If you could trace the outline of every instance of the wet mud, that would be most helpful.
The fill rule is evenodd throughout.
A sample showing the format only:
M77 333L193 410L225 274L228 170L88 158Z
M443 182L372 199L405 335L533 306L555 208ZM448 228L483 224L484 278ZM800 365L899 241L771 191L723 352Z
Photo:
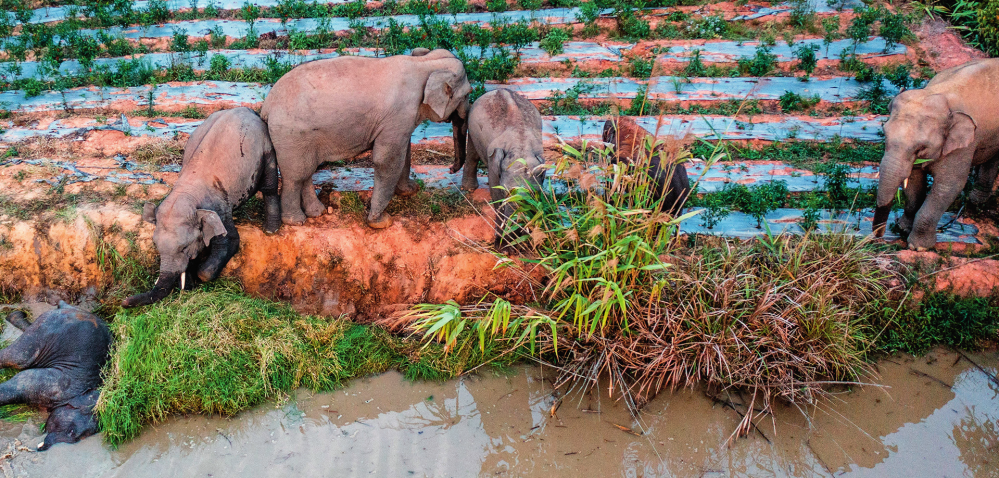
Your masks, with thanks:
M138 439L112 451L95 436L73 446L58 445L43 453L16 451L0 467L18 477L79 476L482 476L952 476L991 477L999 467L999 382L994 381L999 362L996 351L965 355L939 349L923 357L889 357L880 362L869 386L834 389L832 398L812 407L782 406L756 422L757 427L747 438L730 438L745 409L743 396L685 390L660 394L634 420L620 404L597 392L566 395L558 406L543 369L522 365L503 375L488 371L439 384L407 381L395 372L355 381L348 388L324 395L302 391L288 403L269 404L231 418L195 416L175 417L147 429ZM34 443L39 437L36 421L0 425L0 448L15 442Z

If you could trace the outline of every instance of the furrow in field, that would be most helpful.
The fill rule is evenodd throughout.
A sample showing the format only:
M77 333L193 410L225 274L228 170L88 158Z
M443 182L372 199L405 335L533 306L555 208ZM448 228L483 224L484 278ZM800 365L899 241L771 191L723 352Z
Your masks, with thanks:
M834 103L855 101L865 84L848 77L836 77L802 82L793 77L717 78L656 77L646 80L618 77L589 79L569 78L518 78L503 84L485 84L486 91L502 88L517 91L529 100L542 101L550 98L554 94L578 93L578 98L589 100L630 100L636 98L642 90L646 90L649 101L696 102L712 102L736 100L750 100L775 101L788 91ZM88 87L46 92L29 98L24 91L8 91L0 93L0 107L12 111L39 111L112 108L122 111L130 111L149 104L150 97L157 108L167 105L180 106L252 106L261 104L271 85L252 83L202 81L187 83L169 83L164 85L121 88ZM883 86L890 92L897 91L886 79Z
M700 60L705 63L733 63L741 58L752 57L760 42L654 42L655 46L634 43L573 41L565 43L563 53L551 55L534 42L519 51L521 64L525 66L554 62L606 62L619 63L624 61L624 54L636 48L647 49L657 48L656 61L661 63L688 62L695 51L699 52ZM278 60L289 65L295 65L309 61L342 56L338 51L320 50L290 51L285 50L211 50L204 54L196 52L165 52L141 54L128 57L102 58L94 60L91 68L107 68L113 70L123 62L137 61L147 68L167 68L179 64L189 64L196 72L210 69L211 59L217 56L225 57L230 68L266 68L268 61ZM843 52L854 53L862 59L907 55L907 46L897 44L889 48L881 37L873 37L870 41L856 46L850 40L837 40L824 47L821 39L808 39L797 42L794 48L784 44L771 46L771 52L780 64L795 61L793 50L802 45L813 45L819 48L816 52L817 61L838 61ZM58 75L69 76L85 74L89 71L77 60L66 60L60 66L58 72L50 71L38 61L19 62L19 71L0 72L0 77L7 81L29 78L50 79ZM348 55L371 57L384 56L384 50L371 48L346 49ZM492 56L498 50L466 47L460 51L469 57Z

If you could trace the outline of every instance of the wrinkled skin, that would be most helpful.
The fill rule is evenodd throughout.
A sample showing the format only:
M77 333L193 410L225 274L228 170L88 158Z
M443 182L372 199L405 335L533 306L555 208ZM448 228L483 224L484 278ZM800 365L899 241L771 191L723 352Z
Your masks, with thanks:
M142 219L156 225L153 240L160 255L160 274L153 290L124 299L122 306L127 307L146 305L162 300L180 281L187 288L216 279L239 247L239 236L232 219L232 211L260 190L263 194L265 205L265 232L274 233L280 225L280 206L277 191L278 177L276 160L265 124L251 109L242 107L213 113L196 129L187 142L181 172L170 194L157 206L147 202Z
M877 199L873 227L877 237L883 235L894 198L899 187L904 185L906 206L897 223L907 237L908 248L918 250L932 249L936 243L936 227L942 215L963 190L973 169L977 169L978 178L970 198L974 203L982 203L994 192L999 169L999 59L975 60L939 73L923 89L904 91L895 97L890 106L890 117L884 126L885 138L885 153L881 162ZM933 177L933 187L929 188L928 175Z
M321 163L349 159L370 150L374 164L374 188L366 223L373 228L389 227L393 219L383 212L394 194L408 196L417 192L417 185L410 177L410 144L413 131L422 121L451 122L457 131L463 130L468 108L468 94L472 91L462 64L450 51L417 49L410 55L400 55L382 58L345 57L313 61L298 66L282 77L269 92L261 111L262 118L266 121L282 175L281 208L283 224L300 225L309 217L319 217L325 209L315 193L311 176ZM456 157L464 157L461 145L456 140Z
M50 413L45 425L46 437L38 449L45 450L57 443L74 443L97 432L98 425L93 413L102 382L101 369L107 360L111 343L111 334L105 322L97 316L61 303L59 308L41 315L29 325L23 312L15 311L6 319L24 332L9 346L0 351L0 366L20 370L15 376L0 385L0 405L26 403L47 409Z
M488 171L488 184L493 202L503 201L511 190L516 187L540 189L544 182L546 171L544 165L542 135L542 118L536 107L529 101L517 93L502 88L482 95L472 106L467 122L467 161L463 164L457 161L451 170L456 173L458 168L464 167L462 189L473 191L478 188L477 170L480 159L485 161ZM513 211L513 205L504 204L498 207L498 228L494 244L499 248L509 242L504 236L506 223Z
M620 117L605 122L602 135L603 142L614 145L615 151L612 161L633 164L648 158L649 164L648 172L655 184L653 194L657 197L662 197L662 207L673 215L680 214L691 192L688 175L685 166L681 163L665 167L660 164L663 158L661 154L662 144L655 144L654 136L629 117ZM653 145L650 156L648 145Z

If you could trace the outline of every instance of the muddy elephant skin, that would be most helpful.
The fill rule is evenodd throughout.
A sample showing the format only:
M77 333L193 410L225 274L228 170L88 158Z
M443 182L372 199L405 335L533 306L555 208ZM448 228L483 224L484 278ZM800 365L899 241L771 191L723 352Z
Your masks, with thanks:
M910 249L925 250L936 246L936 228L941 217L963 190L973 170L977 170L975 189L969 197L975 203L982 203L995 191L996 177L999 171L999 58L973 61L938 73L923 89L903 91L895 97L889 107L890 118L884 125L885 151L881 164L873 227L877 237L883 235L891 208L899 187L903 186L906 206L897 223L906 238ZM930 189L928 176L933 176L933 185Z
M0 366L20 370L15 376L0 385L0 405L26 403L47 409L50 413L45 425L46 437L38 449L44 451L56 443L74 443L97 432L97 422L92 410L99 396L99 388L102 384L101 370L108 358L112 337L107 325L100 317L63 304L57 309L42 314L30 325L23 312L15 311L8 316L7 321L24 331L10 346L0 350Z
M456 163L452 169L456 172L457 168L464 167L462 189L473 191L478 188L477 170L480 159L484 161L488 170L488 185L493 201L498 203L506 198L509 191L516 187L522 187L540 189L544 182L546 171L544 165L542 135L542 118L536 107L521 95L505 89L500 89L484 94L472 105L467 121L467 163ZM506 221L513 212L511 204L497 204L498 221L495 245L502 246Z
M233 210L259 191L263 194L265 206L265 232L274 233L280 225L280 207L277 193L278 179L276 159L266 126L256 113L244 107L214 112L196 129L187 142L181 172L170 194L157 206L147 202L142 219L156 225L153 240L160 255L160 275L152 290L124 299L122 306L127 307L146 305L162 300L180 282L182 287L193 287L197 282L215 280L239 247L239 236L232 217Z
M662 197L661 207L675 215L680 213L691 193L691 189L686 169L682 163L662 167L662 144L656 144L654 136L629 117L620 117L605 121L602 136L603 142L613 144L615 149L612 161L633 164L648 157L649 165L648 173L654 182L653 196L658 198ZM648 144L653 146L650 154Z
M341 57L308 62L294 68L276 82L263 103L261 117L266 121L282 175L281 208L283 224L300 225L309 217L321 216L325 209L316 194L312 182L312 175L321 163L350 159L370 149L374 166L374 186L367 221L372 228L387 228L393 221L384 211L394 194L405 196L417 193L417 185L410 177L411 135L422 121L453 122L457 139L468 110L468 95L471 91L462 62L447 50L418 51L411 55L399 55L381 58ZM462 157L460 142L456 141L456 157Z

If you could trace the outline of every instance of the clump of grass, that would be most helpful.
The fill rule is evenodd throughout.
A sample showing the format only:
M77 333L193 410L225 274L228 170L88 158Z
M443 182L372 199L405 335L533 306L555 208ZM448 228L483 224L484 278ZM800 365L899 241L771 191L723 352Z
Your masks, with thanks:
M158 141L151 143L146 143L141 145L135 149L131 156L136 162L144 164L159 166L174 164L180 164L183 157L183 147L178 141Z
M318 391L328 391L342 386L348 380L398 367L410 378L442 380L497 359L500 352L494 347L468 348L445 355L438 344L420 348L420 343L394 338L380 328L354 324L342 318L325 318L298 315L290 306L246 296L237 283L222 279L192 292L181 293L145 308L120 310L109 324L116 339L104 373L105 381L96 410L106 441L115 446L138 435L145 424L160 422L176 412L231 415L268 400L286 400L299 386ZM512 357L497 362L508 364Z
M652 194L641 161L636 169L584 163L579 152L567 147L567 153L555 170L576 187L561 195L552 191L516 191L509 200L519 206L508 232L522 228L520 242L549 273L545 286L537 286L538 306L515 312L497 300L501 314L481 305L464 307L424 305L415 309L416 330L453 345L455 331L473 330L481 337L516 337L515 344L538 342L534 353L552 354L563 373L556 386L595 386L603 376L634 410L662 389L703 383L715 387L734 387L750 391L757 407L767 410L776 399L807 403L824 394L822 383L858 380L867 370L865 359L872 342L865 315L879 310L889 299L889 282L897 274L883 267L884 259L864 241L843 235L779 236L751 242L732 242L684 249L673 239L676 226L693 214L672 218ZM679 143L662 147L662 165L681 159L688 154ZM785 200L786 186L748 195L773 202ZM747 432L754 413L749 413L737 432ZM708 165L718 159L717 148Z

